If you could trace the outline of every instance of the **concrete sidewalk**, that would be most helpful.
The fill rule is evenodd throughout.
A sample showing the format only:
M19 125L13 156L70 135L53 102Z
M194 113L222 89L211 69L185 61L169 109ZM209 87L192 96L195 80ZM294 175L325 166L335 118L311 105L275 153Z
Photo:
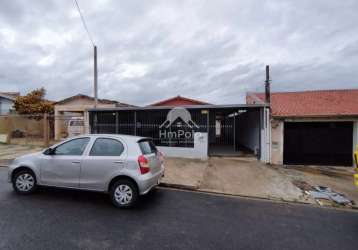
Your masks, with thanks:
M12 145L4 144L0 144L0 166L6 166L10 164L13 159L22 155L40 151L44 148L40 146L28 145L18 145L10 144Z
M282 199L291 201L300 200L301 190L291 183L292 182L282 174L275 170L270 168L266 165L259 162L254 158L231 158L211 157L206 161L177 158L166 158L165 162L166 170L166 175L162 182L169 186L188 186L188 188L212 192L272 199Z
M306 183L312 186L327 186L339 193L343 194L348 198L358 204L358 189L354 186L353 179L353 168L348 168L314 167L310 166L298 167L271 166L262 163L253 158L230 158L212 157L205 161L177 158L166 158L166 175L162 182L167 186L182 187L203 191L268 199L288 201L316 204L316 201L304 193L296 183Z

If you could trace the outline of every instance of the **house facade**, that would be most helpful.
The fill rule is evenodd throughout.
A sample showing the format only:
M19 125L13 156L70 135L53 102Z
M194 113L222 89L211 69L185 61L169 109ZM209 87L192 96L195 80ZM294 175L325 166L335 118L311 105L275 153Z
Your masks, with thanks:
M271 155L271 163L275 164L330 165L335 165L352 166L353 162L353 152L358 143L358 89L348 89L346 90L327 90L295 92L281 92L271 93ZM264 103L265 96L264 93L248 93L246 97L247 104L255 104Z
M0 92L0 115L6 115L11 113L14 112L14 107L13 107L16 97L20 95L20 93L18 92Z
M78 94L61 100L54 103L54 112L55 116L54 127L55 132L54 133L55 141L68 136L67 129L68 123L71 119L76 118L83 118L85 126L84 132L88 132L88 118L88 114L86 110L94 107L94 98L83 94ZM105 99L98 99L97 108L108 108L123 107L132 106L127 104L121 103L117 101Z
M206 158L210 156L242 156L246 155L255 156L264 162L268 162L269 156L269 139L268 106L264 104L249 104L215 105L184 97L178 96L143 107L125 107L89 109L90 133L116 133L151 137L158 148L168 156L194 158Z

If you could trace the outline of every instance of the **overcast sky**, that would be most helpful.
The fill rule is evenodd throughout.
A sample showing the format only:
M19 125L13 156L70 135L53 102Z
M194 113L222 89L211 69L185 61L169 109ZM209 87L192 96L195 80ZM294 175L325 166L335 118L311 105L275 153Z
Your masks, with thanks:
M246 91L260 91L264 90L265 64L271 65L272 87L273 91L287 91L317 89L358 88L358 0L262 1L216 0L205 1L193 0L188 1L124 0L78 0L94 40L98 46L99 68L99 97L140 105L179 95L195 98L217 104L243 103ZM80 93L92 95L93 75L92 46L84 30L73 0L34 0L30 1L0 0L0 91L19 91L23 94L42 85L47 91L47 98L57 100Z

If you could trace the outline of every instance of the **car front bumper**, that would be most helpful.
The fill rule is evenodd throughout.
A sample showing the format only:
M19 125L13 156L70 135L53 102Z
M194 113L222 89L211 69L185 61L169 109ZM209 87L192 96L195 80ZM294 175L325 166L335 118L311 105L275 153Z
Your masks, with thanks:
M8 168L8 178L7 179L10 184L12 181L12 179L11 179L13 171L15 166L12 164L10 164Z

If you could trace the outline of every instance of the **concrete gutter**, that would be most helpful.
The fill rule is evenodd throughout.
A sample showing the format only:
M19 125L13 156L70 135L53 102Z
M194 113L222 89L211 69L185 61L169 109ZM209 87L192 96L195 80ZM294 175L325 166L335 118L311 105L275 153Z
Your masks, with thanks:
M12 159L10 160L0 160L0 167L8 167L12 161Z
M166 183L160 183L160 187L176 189L186 191L191 191L209 194L214 195L225 196L241 198L267 201L276 202L280 202L292 204L308 205L313 206L318 208L322 208L340 210L346 211L352 210L350 211L358 212L358 206L356 205L351 206L353 207L344 207L324 206L320 206L315 203L308 202L297 200L286 199L281 197L274 197L272 196L268 197L247 195L242 194L226 193L218 191L205 189L201 189L197 187L185 185Z
M169 183L165 182L161 182L159 186L164 187L166 187L171 188L184 190L197 191L199 190L197 186L186 185L180 184Z

